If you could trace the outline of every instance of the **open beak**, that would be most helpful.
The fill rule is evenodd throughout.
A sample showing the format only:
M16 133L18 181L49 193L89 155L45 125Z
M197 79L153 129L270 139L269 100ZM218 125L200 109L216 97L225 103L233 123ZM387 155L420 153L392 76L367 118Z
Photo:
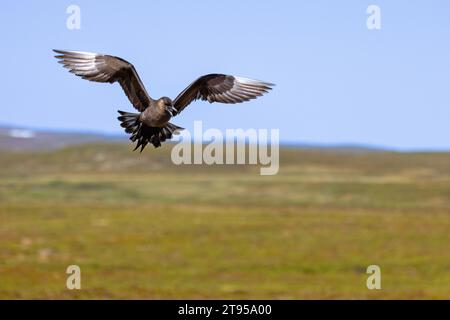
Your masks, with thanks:
M169 114L173 117L175 114L176 116L177 111L178 110L173 107L173 106L169 106L171 107L168 109Z

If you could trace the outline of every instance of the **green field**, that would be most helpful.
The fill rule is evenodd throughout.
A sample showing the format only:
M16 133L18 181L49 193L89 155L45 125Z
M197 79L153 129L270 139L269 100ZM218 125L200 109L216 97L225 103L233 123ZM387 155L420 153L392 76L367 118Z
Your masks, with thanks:
M78 146L56 151L20 153L0 152L0 298L64 299L119 298L157 299L164 298L224 298L327 299L450 298L450 154L408 154L346 150L307 150L285 149L280 152L280 170L277 176L260 176L257 166L175 166L170 163L170 145L158 150L147 149L142 155L130 152L130 146L120 143ZM373 264L380 265L382 273L382 290L366 289L366 267ZM82 290L66 289L66 267L73 264L80 266Z

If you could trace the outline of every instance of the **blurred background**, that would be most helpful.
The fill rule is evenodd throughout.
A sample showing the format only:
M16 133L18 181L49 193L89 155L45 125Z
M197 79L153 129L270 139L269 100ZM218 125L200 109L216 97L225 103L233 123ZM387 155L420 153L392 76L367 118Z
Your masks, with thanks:
M2 76L0 83L0 298L141 298L273 298L299 299L322 298L450 298L450 233L450 129L446 121L450 118L449 63L450 5L444 1L347 1L230 1L226 2L128 1L54 1L3 3L0 12ZM238 106L195 102L172 122L191 131L195 120L202 120L204 128L280 129L280 172L274 176L259 176L259 165L220 166L194 165L174 166L169 156L173 145L168 143L159 149L147 148L142 154L134 153L117 120L117 110L134 111L118 85L90 83L68 73L53 59L53 48L108 53L133 62L151 97L175 96L201 74L224 73L277 83L267 96ZM74 264L82 268L82 290L67 290L65 268ZM382 270L382 290L367 290L367 266L377 264ZM380 29L368 29L368 6L375 5L380 9ZM79 28L73 26L73 8L79 8Z

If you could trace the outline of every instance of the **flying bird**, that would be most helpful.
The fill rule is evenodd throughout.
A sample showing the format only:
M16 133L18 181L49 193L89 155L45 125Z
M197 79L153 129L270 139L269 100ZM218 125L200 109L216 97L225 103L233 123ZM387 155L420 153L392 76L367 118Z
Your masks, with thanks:
M141 153L149 142L156 148L161 146L161 142L165 141L184 129L169 122L171 118L177 115L187 107L191 102L201 99L210 103L217 102L231 104L244 102L262 95L270 90L273 84L256 80L222 74L210 74L199 77L186 88L173 100L165 96L155 100L150 97L133 65L120 57L95 53L74 51L52 50L57 53L56 57L62 65L76 75L88 80L96 82L113 83L118 82L134 107L140 113L130 113L119 110L119 120L126 133L131 134L130 140L137 143L133 151L139 148Z

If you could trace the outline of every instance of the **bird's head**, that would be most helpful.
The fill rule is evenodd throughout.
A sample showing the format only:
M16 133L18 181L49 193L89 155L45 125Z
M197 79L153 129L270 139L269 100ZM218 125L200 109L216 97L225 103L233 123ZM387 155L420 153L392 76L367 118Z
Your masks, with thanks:
M158 104L159 106L172 116L176 114L177 110L175 109L173 105L173 101L169 98L167 97L163 97L159 99Z

